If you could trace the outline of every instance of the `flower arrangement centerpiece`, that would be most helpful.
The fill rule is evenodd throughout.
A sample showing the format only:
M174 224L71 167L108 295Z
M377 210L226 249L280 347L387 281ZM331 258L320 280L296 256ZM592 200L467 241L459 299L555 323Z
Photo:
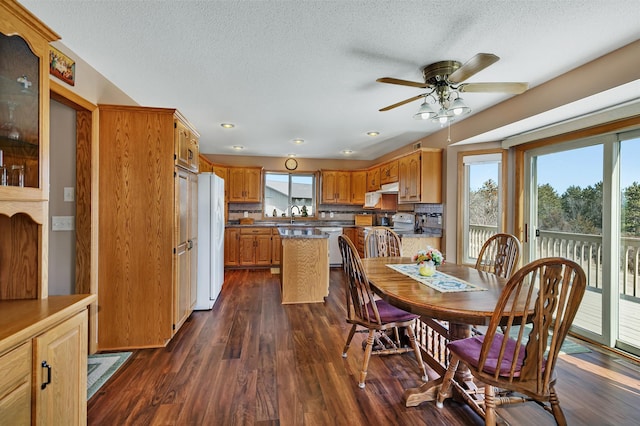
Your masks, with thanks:
M442 253L438 250L434 248L429 246L426 250L420 250L414 255L412 259L419 267L419 274L425 276L431 276L435 274L435 268L445 262Z

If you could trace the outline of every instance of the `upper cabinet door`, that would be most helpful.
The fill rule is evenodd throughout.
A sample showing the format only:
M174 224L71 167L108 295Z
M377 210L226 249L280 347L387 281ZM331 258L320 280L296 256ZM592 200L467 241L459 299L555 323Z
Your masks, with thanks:
M228 202L260 202L261 200L262 191L261 168L253 168L231 167L228 172L229 183L228 186Z
M380 189L380 167L376 167L371 169L366 172L367 180L367 184L366 191L371 192L376 191Z
M356 204L363 205L365 201L365 196L367 181L367 171L357 171L351 173L351 204Z
M25 201L44 201L48 200L49 176L49 71L49 42L59 39L58 35L45 26L36 18L15 2L0 2L0 9L0 103L0 200ZM28 214L39 223L45 219L39 207L22 205L17 208ZM6 213L0 205L0 213Z
M190 171L198 172L199 145L197 135L188 129L180 120L176 119L174 124L175 130L175 164Z
M396 182L399 180L399 161L395 160L384 164L380 168L380 184L384 184Z

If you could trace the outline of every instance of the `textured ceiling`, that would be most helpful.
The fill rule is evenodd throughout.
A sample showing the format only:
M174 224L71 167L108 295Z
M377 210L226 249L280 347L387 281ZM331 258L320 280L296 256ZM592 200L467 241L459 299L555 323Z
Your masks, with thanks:
M527 81L532 88L640 38L640 7L637 0L619 1L481 1L477 0L423 1L117 1L83 0L69 1L23 0L23 4L62 37L61 42L141 105L178 108L201 133L201 151L213 154L237 154L230 146L243 145L242 155L283 156L292 153L305 158L345 158L341 151L350 148L353 159L373 159L441 129L435 124L411 119L421 101L416 101L388 112L377 112L380 108L421 93L421 89L375 83L376 78L386 76L421 81L421 67L436 61L451 59L464 62L479 52L495 53L502 59L466 82ZM464 98L475 114L508 98L507 94L467 94ZM555 116L508 126L504 134L494 133L490 137L502 137L558 120ZM582 111L605 107L593 97ZM630 99L640 97L637 84L624 95ZM237 125L228 131L219 127L225 121ZM299 137L306 142L296 147L291 141ZM375 139L365 134L369 131L381 132Z

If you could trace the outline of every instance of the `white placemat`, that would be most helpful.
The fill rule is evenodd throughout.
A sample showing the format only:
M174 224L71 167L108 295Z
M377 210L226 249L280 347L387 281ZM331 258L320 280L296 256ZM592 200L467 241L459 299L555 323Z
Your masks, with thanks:
M441 272L436 270L436 272L433 276L427 277L419 274L419 268L417 264L387 264L386 266L399 272L421 283L441 292L453 292L476 291L486 291L487 289L470 283L460 279Z

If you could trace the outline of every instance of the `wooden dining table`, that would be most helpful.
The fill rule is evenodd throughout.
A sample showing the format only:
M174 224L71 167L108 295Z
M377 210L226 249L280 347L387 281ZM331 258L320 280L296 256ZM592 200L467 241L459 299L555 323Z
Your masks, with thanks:
M391 264L406 264L413 263L409 257L381 257L361 259L365 272L374 292L392 305L421 316L420 321L424 324L434 324L433 329L446 336L447 341L469 337L472 333L472 328L488 324L503 288L507 281L503 278L462 265L447 263L438 266L438 271L459 279L483 289L474 291L442 292L428 286L387 266ZM437 375L418 388L407 389L404 394L405 406L415 406L424 401L434 400L446 368L446 359L433 359L433 349L425 346L423 338L422 348L426 355L425 360L434 370ZM460 364L455 379L469 390L475 390L472 375ZM426 342L433 341L430 337Z

